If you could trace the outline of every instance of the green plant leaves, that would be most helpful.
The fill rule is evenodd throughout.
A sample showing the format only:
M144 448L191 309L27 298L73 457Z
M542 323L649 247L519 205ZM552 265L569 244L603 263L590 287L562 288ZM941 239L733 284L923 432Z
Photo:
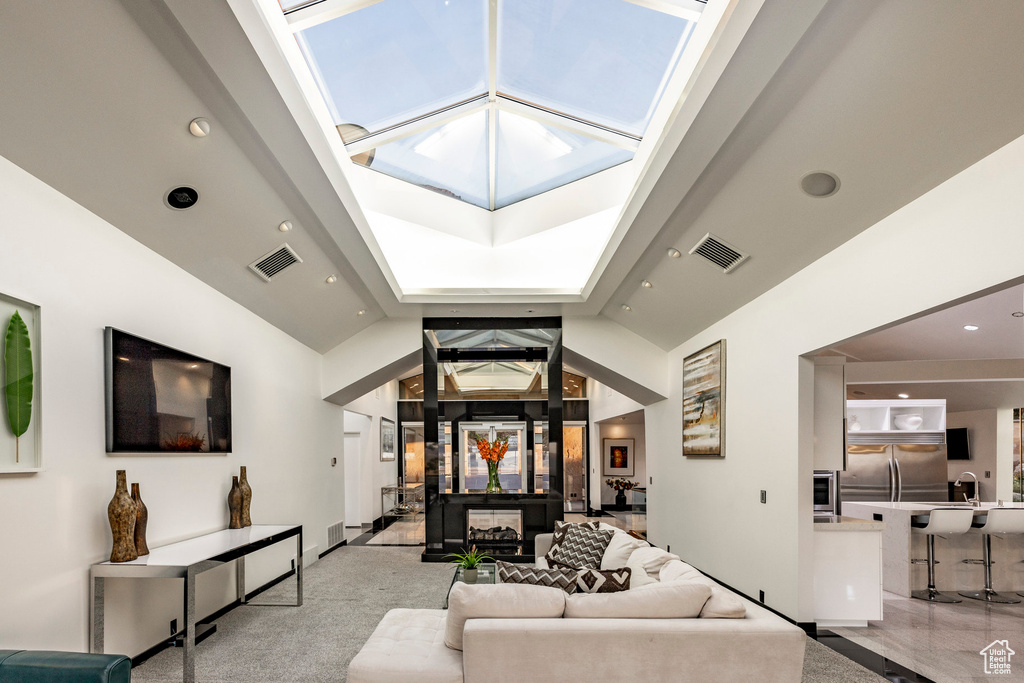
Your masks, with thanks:
M28 329L17 310L10 319L5 340L4 367L4 385L9 423L15 437L19 437L27 431L31 418L34 374L30 339Z

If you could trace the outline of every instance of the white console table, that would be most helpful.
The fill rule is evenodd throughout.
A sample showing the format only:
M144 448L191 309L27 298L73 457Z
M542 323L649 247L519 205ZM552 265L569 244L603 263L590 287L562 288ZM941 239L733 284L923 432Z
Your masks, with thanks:
M296 538L296 560L297 598L294 606L302 606L302 525L254 525L240 529L227 529L153 549L150 554L130 562L118 563L105 562L92 565L91 570L92 635L91 640L91 652L104 653L104 582L106 578L184 578L183 602L185 623L183 655L183 682L195 683L196 596L195 585L197 575L231 561L236 561L237 597L241 604L246 604L245 585L245 555L290 538Z

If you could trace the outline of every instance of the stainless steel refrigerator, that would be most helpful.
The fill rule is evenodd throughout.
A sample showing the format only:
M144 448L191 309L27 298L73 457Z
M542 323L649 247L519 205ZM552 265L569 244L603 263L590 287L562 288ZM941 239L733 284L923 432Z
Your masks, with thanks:
M898 445L849 445L847 449L847 469L840 473L840 501L845 502L870 501L897 502L946 501L948 497L946 446L929 444L902 444Z

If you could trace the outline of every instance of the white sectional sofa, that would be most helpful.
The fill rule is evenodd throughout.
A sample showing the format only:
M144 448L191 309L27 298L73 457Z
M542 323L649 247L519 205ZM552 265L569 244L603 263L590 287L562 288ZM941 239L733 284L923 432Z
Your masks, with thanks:
M390 610L348 668L349 683L396 683L414 680L418 683L472 683L581 680L589 683L605 681L795 682L801 680L805 641L803 630L759 605L729 591L677 559L667 560L649 548L640 554L654 570L651 583L622 593L568 596L558 588L512 584L493 586L456 584L449 599L449 610ZM625 601L648 598L679 590L696 599L700 618L572 618L582 604L587 614L600 613L606 604L613 615ZM550 542L550 534L537 538L538 565L543 566L543 554ZM712 604L724 614L745 612L742 618L713 618ZM617 537L619 552L630 541ZM461 638L462 651L449 647ZM705 604L699 595L713 595Z

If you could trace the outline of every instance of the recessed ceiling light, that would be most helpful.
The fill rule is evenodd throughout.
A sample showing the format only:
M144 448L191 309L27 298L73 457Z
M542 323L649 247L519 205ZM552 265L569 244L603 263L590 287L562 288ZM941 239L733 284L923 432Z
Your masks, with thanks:
M902 399L907 399L909 398L909 394L905 393L902 393L898 394L898 397Z
M278 225L279 231L283 232L287 232L292 229L293 225L291 221L284 221Z
M621 309L627 312L628 312L632 310L630 306L627 304L622 304Z
M668 256L672 258L681 258L681 252L674 248L669 248L667 251Z
M367 312L364 310L359 310L357 313L358 316L362 316Z
M1024 317L1024 311L1019 311L1011 314L1013 317L1020 318Z
M803 191L810 196L817 198L824 198L832 196L838 191L840 184L838 177L833 174L822 171L808 173L800 181L800 186Z
M449 312L454 313L458 313L459 311L459 309L456 309L454 308L449 310L451 311Z
M206 137L210 133L211 127L208 120L200 117L192 120L189 125L189 132L194 136L200 138Z
M334 284L337 280L337 276L332 274L326 278L326 283L329 284Z
M963 329L969 331L975 331L979 329L978 325L969 324L968 325L964 325Z
M534 311L534 309L528 309L527 308L526 313L533 313Z
M177 210L185 210L190 208L198 202L199 196L197 190L188 186L181 186L172 189L167 193L164 200L167 207Z
M648 280L644 279L641 283L643 287L649 289L653 287L652 283Z

